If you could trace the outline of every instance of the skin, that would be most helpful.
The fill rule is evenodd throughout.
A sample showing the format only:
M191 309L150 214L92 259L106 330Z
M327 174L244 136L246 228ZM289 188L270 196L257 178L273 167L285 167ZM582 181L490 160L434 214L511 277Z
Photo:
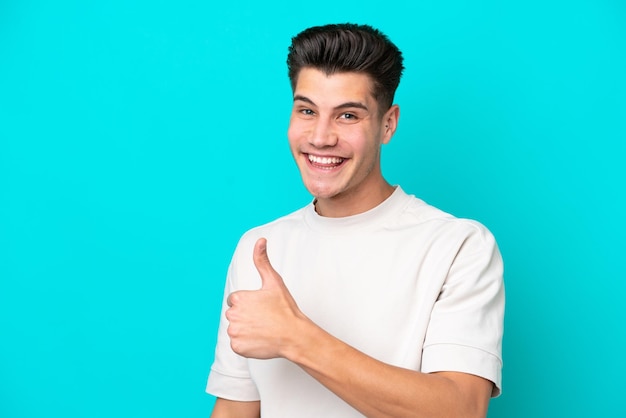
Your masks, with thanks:
M389 365L368 356L329 334L314 323L299 309L279 273L274 270L266 252L267 241L262 237L255 245L253 259L262 281L261 289L254 291L237 291L229 295L226 316L229 322L228 332L233 350L244 357L261 359L284 358L294 363L367 417L485 417L493 385L488 380L464 373L448 372L426 374ZM318 70L305 68L300 73L294 94L294 103L288 135L291 149L306 186L317 200L316 209L322 216L337 217L358 214L377 206L393 192L393 188L383 179L380 168L380 147L389 141L396 130L399 114L397 105L381 113L371 93L371 79L365 74L341 73L328 76ZM260 402L237 402L217 399L212 418L255 418L260 416ZM310 161L310 154L327 160Z
M316 209L322 216L335 217L349 216L371 209L386 199L395 190L384 179L381 173L380 160L381 145L389 142L396 129L399 116L399 108L396 104L381 114L378 104L372 95L370 77L360 73L340 73L329 76L316 69L304 68L299 75L295 91L288 135L291 151L306 187L317 200ZM309 156L342 159L341 164L311 163Z

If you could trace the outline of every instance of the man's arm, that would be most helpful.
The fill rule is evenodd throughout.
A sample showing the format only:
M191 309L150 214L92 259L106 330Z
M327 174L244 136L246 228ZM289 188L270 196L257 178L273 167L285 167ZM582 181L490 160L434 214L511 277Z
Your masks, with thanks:
M262 280L262 288L257 291L241 291L232 293L228 298L229 308L226 313L229 324L228 332L233 350L244 357L263 359L282 357L292 361L352 406L368 417L387 417L391 416L416 417L485 417L493 385L490 381L468 374L456 372L445 372L428 374L389 365L372 358L339 340L316 325L300 311L280 276L272 267L267 256L265 239L259 239L254 250L254 261Z
M298 365L345 401L368 417L457 417L485 417L493 386L491 382L480 377L458 372L445 372L426 374L389 365L374 359L333 337L318 327L307 325L307 331L298 334L299 338L306 337L297 344L291 345L284 356Z
M260 418L260 401L244 402L227 400L222 398L217 398L210 418Z

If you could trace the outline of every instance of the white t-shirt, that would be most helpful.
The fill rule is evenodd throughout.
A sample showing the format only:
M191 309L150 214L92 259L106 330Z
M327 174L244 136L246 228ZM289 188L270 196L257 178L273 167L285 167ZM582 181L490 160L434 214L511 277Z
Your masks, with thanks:
M258 238L266 237L269 260L281 276L303 313L323 329L353 347L385 363L422 372L455 371L478 375L495 383L493 397L501 392L501 344L503 332L504 294L502 260L494 239L487 229L475 221L455 218L406 193L398 186L393 194L378 206L364 213L344 218L328 218L317 215L313 204L270 223L247 232L240 240L229 268L224 297L237 290L260 289L260 277L252 261L253 247ZM242 358L232 351L226 330L228 325L223 310L214 362L207 384L207 392L221 398L244 401L261 400L262 416L270 418L285 417L362 417L359 413L294 364L284 359L260 360Z

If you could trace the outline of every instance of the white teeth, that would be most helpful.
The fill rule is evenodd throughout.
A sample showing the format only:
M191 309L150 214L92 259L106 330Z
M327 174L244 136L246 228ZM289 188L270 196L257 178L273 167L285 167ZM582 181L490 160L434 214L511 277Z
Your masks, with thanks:
M320 164L340 164L344 160L343 158L335 157L320 157L309 154L308 157L310 162Z

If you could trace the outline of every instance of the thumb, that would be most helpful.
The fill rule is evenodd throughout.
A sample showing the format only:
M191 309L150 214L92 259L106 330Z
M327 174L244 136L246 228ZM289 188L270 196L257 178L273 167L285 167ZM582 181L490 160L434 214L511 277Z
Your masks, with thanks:
M259 238L254 246L253 259L254 263L261 277L262 283L262 288L274 287L277 285L282 285L283 283L282 279L279 274L275 271L270 262L267 252L267 240L264 238Z

